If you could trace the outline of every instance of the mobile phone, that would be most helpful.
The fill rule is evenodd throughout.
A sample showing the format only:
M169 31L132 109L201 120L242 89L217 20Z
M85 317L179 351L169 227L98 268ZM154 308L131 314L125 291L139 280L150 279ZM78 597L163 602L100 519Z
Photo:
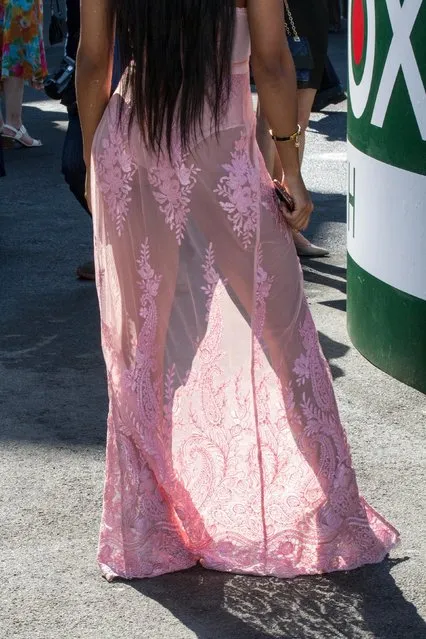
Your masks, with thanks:
M289 212L293 212L295 209L295 205L293 200L289 193L285 189L279 181L275 179L274 181L274 185L276 193L280 201L284 203Z

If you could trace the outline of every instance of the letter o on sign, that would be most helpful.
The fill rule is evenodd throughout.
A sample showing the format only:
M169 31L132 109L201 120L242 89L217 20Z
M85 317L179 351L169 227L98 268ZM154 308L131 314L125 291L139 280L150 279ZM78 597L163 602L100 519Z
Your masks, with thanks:
M350 0L350 8L348 18L349 23L348 26L350 35L349 46L349 82L351 109L354 115L357 119L361 118L365 110L369 98L374 68L375 56L376 19L375 4L375 0L365 0L365 5L363 0ZM356 83L353 70L354 62L356 66L364 62L364 70L362 78L359 84ZM365 26L367 22L367 40L365 37ZM367 13L365 17L365 9Z

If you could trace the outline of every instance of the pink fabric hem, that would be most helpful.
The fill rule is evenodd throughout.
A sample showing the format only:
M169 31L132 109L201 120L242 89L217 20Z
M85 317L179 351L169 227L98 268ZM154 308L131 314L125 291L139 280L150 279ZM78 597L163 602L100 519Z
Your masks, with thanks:
M207 570L235 574L292 579L302 576L309 576L327 574L334 572L344 572L354 570L366 565L372 565L380 563L385 560L390 552L400 546L400 539L399 535L392 544L383 550L381 554L375 559L369 560L362 559L349 565L338 567L339 568L330 567L326 569L319 569L312 567L308 569L298 570L290 570L282 571L273 569L269 572L264 570L239 567L224 567L219 568L214 565L209 565L208 560L201 559L175 568L171 571L167 569L160 569L151 574L137 573L133 574L125 573L119 574L104 564L99 564L102 576L110 583L117 579L131 580L136 579L146 579L191 569L199 564Z

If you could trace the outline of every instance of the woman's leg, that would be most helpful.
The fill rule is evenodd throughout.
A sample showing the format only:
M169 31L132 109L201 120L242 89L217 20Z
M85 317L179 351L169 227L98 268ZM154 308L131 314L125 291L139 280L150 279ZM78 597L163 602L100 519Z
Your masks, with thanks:
M24 86L24 82L23 78L12 77L8 77L3 80L5 104L5 117L4 132L7 137L13 137L13 131L10 127L19 130L22 125L22 110ZM33 138L26 133L21 140L26 146L31 146L33 142Z
M22 107L24 86L24 82L23 78L8 77L4 79L4 87L6 123L18 129L19 129L22 124Z
M302 130L300 138L299 157L302 166L306 143L306 130L309 125L310 115L317 90L310 88L298 90L298 120ZM297 251L299 256L312 257L319 257L328 255L328 251L320 247L314 245L299 232L293 231L293 236Z
M302 131L300 138L300 145L299 152L301 164L302 164L303 160L306 141L306 130L309 125L310 116L317 89L308 88L306 89L299 89L297 94L298 96L298 118Z
M62 158L62 172L69 187L74 196L89 215L91 215L85 197L85 191L86 169L83 157L83 146L81 128L79 117L77 109L73 106L68 108L68 113L69 123L64 143Z

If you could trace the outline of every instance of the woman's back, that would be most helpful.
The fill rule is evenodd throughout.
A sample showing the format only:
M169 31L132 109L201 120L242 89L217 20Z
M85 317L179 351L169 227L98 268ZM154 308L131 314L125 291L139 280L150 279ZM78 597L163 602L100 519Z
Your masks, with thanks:
M250 50L250 35L246 8L235 8L235 19L232 42L229 59L229 78L224 79L225 86L229 80L230 92L216 122L214 107L211 102L208 92L203 96L203 103L196 120L187 131L191 135L186 139L188 147L184 148L182 136L179 131L179 126L185 125L176 116L182 108L182 96L176 95L174 117L171 123L171 134L169 151L172 159L193 150L200 142L216 136L218 132L236 126L253 127L255 123L252 102L248 88L248 81ZM136 115L134 89L126 70L110 105L110 111L116 113L115 120L121 119L126 128L131 121L133 133L129 141L129 153L133 156L135 163L146 167L158 165L158 151L152 148L147 138L142 145L137 132L141 125L133 118ZM163 154L166 154L166 131L164 130L161 142ZM111 136L117 140L121 133L111 130ZM165 114L164 129L166 128L167 114ZM132 138L136 145L132 145ZM135 68L134 73L139 74Z
M235 27L241 21L237 18L234 0L177 0L171 3L163 0L153 3L146 0L115 0L109 6L113 8L112 18L116 24L116 37L119 45L123 67L127 69L125 76L124 92L130 96L130 120L137 119L146 144L152 150L166 149L170 152L172 136L178 134L183 148L187 149L205 113L207 105L211 113L216 131L228 101Z

